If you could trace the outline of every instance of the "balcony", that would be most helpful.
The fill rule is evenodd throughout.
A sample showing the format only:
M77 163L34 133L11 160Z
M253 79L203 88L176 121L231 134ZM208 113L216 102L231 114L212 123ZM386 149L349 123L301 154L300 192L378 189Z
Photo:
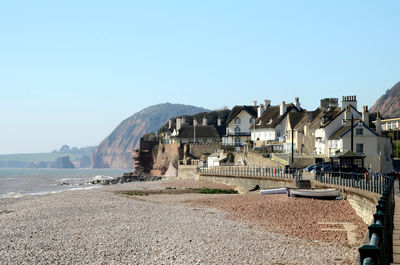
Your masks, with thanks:
M251 136L251 133L249 132L230 132L225 135L227 136Z

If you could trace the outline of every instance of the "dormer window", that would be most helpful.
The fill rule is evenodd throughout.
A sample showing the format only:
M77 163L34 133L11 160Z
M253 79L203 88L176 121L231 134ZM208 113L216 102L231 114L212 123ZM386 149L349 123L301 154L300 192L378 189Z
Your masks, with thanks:
M267 124L271 124L273 121L271 118Z
M234 121L235 124L240 124L241 123L241 119L240 118L236 118Z

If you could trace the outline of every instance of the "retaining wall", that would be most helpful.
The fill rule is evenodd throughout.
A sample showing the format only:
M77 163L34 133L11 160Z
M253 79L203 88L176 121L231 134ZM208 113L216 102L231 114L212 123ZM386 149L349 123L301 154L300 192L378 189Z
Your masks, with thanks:
M197 165L178 165L178 178L183 179L185 179L198 180L198 175L196 172Z
M258 184L261 189L284 187L296 187L296 181L293 179L275 178L269 177L245 176L238 176L220 175L216 176L212 174L200 174L196 173L196 166L185 166L179 165L178 172L178 177L182 179L191 179L201 181L205 181L231 185L241 193L245 193L252 189ZM312 180L310 185L314 188L321 188L332 187L343 188L345 198L356 212L366 224L371 224L373 221L373 215L376 211L376 206L379 199L380 195L375 193L354 188L325 184Z
M233 177L225 175L218 176L214 176L211 174L201 174L195 179L202 181L206 181L224 184L230 185L234 186L236 190L241 193L245 193L252 189L257 185L262 189L274 188L283 187L296 187L296 182L292 179L281 179L264 177L238 176Z

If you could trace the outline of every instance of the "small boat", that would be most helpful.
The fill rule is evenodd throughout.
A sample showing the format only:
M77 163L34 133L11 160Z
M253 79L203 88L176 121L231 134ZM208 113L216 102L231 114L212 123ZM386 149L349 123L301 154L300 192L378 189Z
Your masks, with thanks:
M260 194L262 195L271 194L286 194L287 192L287 188L272 188L274 189L270 189L260 190Z
M340 195L340 190L337 188L326 188L324 189L291 189L290 192L291 195L307 197L323 198L334 197L339 197Z

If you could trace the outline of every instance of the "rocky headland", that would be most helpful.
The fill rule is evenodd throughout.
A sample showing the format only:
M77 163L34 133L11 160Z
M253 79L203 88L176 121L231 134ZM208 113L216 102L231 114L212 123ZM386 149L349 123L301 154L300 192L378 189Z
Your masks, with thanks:
M395 117L399 117L400 115L400 82L397 82L392 88L387 90L384 95L379 98L370 110L372 111L370 112L380 112L381 116L388 118Z

